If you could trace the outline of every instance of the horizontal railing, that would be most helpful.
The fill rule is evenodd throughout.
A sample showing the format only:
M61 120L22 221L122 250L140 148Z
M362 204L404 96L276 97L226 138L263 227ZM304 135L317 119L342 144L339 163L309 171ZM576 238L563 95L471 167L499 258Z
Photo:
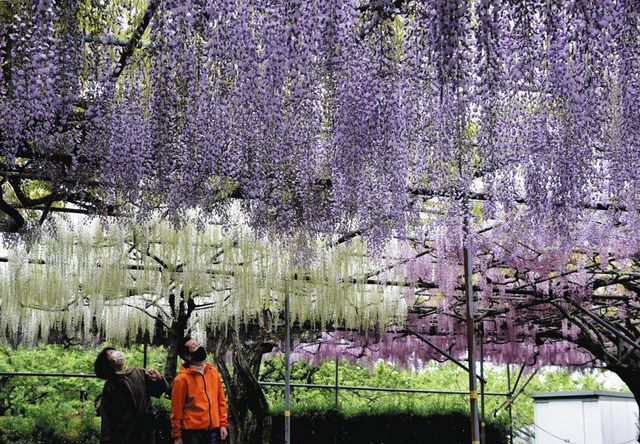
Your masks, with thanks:
M445 395L449 394L454 395L469 395L468 391L456 391L404 388L382 387L354 386L344 385L315 384L295 383L290 383L291 387L296 387L314 389L344 390L359 391L372 391L383 392L406 393L440 394ZM96 378L96 374L66 373L25 372L0 372L0 376L42 377L67 377L90 378ZM259 381L259 385L266 386L284 387L286 383L282 382ZM507 393L493 392L484 392L488 396L507 396Z

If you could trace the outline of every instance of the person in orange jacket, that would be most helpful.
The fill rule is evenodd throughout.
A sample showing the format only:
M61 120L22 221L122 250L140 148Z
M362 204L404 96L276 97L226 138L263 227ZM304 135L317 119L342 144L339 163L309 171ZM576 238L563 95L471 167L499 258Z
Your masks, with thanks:
M221 378L217 370L210 364L206 362L206 350L196 340L186 336L178 345L178 354L184 361L172 383L171 410L171 434L174 439L174 444L218 444L227 438L228 423L225 396L223 390Z

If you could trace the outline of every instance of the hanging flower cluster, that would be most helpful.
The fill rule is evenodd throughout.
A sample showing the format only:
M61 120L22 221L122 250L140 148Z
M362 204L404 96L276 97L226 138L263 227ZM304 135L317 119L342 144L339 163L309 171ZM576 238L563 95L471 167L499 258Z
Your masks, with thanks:
M598 211L585 211L580 215L578 227L563 234L529 222L493 221L475 229L472 239L473 283L478 338L482 337L485 358L498 363L520 362L532 367L547 365L576 366L593 366L595 358L614 367L614 361L608 360L618 347L629 351L627 356L634 356L634 347L628 340L622 341L610 332L620 331L637 341L637 326L628 322L628 313L639 314L638 246L635 234L638 214L620 214L618 223L612 224ZM466 355L466 302L462 253L463 234L461 229L449 228L437 233L428 254L421 254L422 248L405 250L407 279L415 292L407 301L415 307L405 325L458 358ZM443 357L426 345L404 357L393 350L403 350L419 340L401 330L393 335L399 344L387 347L391 334L381 337L381 342L367 341L367 354L375 358L391 359L412 366L420 366L426 359ZM349 344L355 347L364 340L351 338ZM599 331L605 322L609 330L602 335Z
M549 365L578 368L630 366L634 370L638 355L632 342L637 341L637 319L640 312L638 244L632 241L634 226L604 224L597 213L593 217L581 217L581 228L568 236L528 225L497 224L473 236L473 284L477 343L481 344L483 359L495 363L523 364L531 369ZM447 359L439 349L460 360L467 357L466 300L462 258L462 230L446 229L435 233L427 249L402 245L403 269L410 290L404 295L410 311L404 324L390 325L382 334L365 334L355 331L324 333L312 340L302 338L293 357L317 362L336 357L371 365L382 359L408 368L421 369L430 361ZM479 344L475 351L479 361L480 351ZM513 236L516 227L520 236Z
M223 230L222 226L187 223L180 228L154 219L146 223L124 226L113 223L106 226L96 221L82 227L60 224L54 234L45 233L33 245L19 244L6 249L0 269L0 337L19 337L27 344L43 339L53 330L85 334L103 332L109 340L119 341L134 337L140 331L155 334L157 321L171 325L175 301L182 299L194 304L195 309L189 320L194 329L202 331L207 327L249 322L267 313L274 323L281 322L285 295L289 293L292 321L311 326L340 325L355 329L367 329L374 325L384 326L391 322L402 322L406 316L402 267L376 275L376 265L361 242L354 242L330 248L326 241L318 240L305 248L313 250L314 261L304 265L297 259L298 249L274 239L259 237L245 229Z
M315 342L299 342L292 352L292 360L305 360L315 364L338 358L349 362L372 367L381 360L414 370L423 370L428 363L435 361L444 362L447 358L433 347L433 345L447 351L454 358L464 361L467 355L466 340L462 335L453 337L451 332L433 333L427 336L430 345L410 334L388 332L380 336L366 336L356 332L323 333ZM567 341L560 341L544 343L536 347L529 341L521 342L499 343L488 341L483 344L484 360L497 364L525 364L529 370L549 365L573 368L581 368L592 366L593 357L590 353ZM461 326L460 333L465 329ZM422 321L427 324L431 321Z
M246 3L226 0L150 1L144 35L132 44L106 44L135 36L143 11L125 2L91 7L51 0L37 0L15 7L10 20L0 26L3 76L0 82L0 156L8 169L24 167L57 181L74 178L106 202L126 208L127 202L146 213L160 207L178 218L190 208L216 209L232 197L242 198L255 228L283 231L297 229L332 234L360 230L376 243L415 222L421 198L439 197L451 215L471 216L461 204L479 179L486 199L485 212L512 211L518 202L524 202L526 219L563 228L574 223L576 211L588 205L637 209L638 180L634 168L640 159L640 5L627 0L533 2L445 0L390 2L260 0Z

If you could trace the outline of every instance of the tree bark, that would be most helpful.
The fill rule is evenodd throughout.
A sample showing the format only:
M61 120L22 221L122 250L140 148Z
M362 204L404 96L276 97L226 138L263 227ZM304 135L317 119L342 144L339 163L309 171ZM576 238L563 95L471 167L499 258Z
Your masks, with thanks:
M169 330L166 344L167 348L167 356L165 364L164 373L165 378L170 382L175 378L177 372L178 350L178 344L184 337L186 332L189 319L195 307L195 303L193 298L186 296L182 291L179 296L179 301L176 305L176 299L174 294L169 295L169 302L171 310L172 320L171 326Z
M165 378L170 382L175 378L177 371L177 366L178 356L177 351L178 343L184 336L187 324L179 319L173 321L167 339L167 355L165 363L164 374Z
M617 366L612 366L606 367L611 371L618 375L622 381L626 384L629 389L633 394L640 411L640 368L636 368Z
M241 339L238 332L230 328L225 332L209 332L208 339L208 347L212 351L215 363L222 376L227 390L227 394L230 428L230 440L232 444L266 444L270 443L272 422L268 403L259 383L258 378L262 356L273 349L275 344L267 338L269 333L262 331ZM231 355L232 372L225 360L225 355L231 350Z

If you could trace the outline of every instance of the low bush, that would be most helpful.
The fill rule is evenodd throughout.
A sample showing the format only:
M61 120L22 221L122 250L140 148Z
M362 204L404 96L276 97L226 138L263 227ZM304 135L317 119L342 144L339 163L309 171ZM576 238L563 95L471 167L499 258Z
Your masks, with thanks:
M99 420L93 411L80 411L73 412L65 411L49 403L31 407L26 417L20 416L0 416L0 443L43 444L99 444L100 426Z
M309 411L292 414L291 419L292 427L291 436L293 442L302 442L310 444L321 443L382 444L401 443L406 444L431 442L441 444L469 442L470 430L470 422L467 414L460 411L453 411L437 413L419 414L408 412L364 412L348 415L336 410L322 411ZM508 442L508 433L506 425L498 422L488 422L486 432L487 442L500 444ZM284 442L284 421L282 416L274 417L271 442Z
M291 441L309 444L343 443L356 444L406 444L432 442L442 444L467 443L470 435L470 421L467 413L462 411L449 411L425 413L413 413L409 411L385 411L381 409L355 414L348 414L335 410L304 409L291 414L292 429ZM508 429L505 423L497 421L487 423L486 442L499 444L508 442ZM156 444L171 444L169 420L169 414L165 407L161 416L163 420L156 429ZM275 443L284 442L284 417L282 412L274 412L271 442Z

